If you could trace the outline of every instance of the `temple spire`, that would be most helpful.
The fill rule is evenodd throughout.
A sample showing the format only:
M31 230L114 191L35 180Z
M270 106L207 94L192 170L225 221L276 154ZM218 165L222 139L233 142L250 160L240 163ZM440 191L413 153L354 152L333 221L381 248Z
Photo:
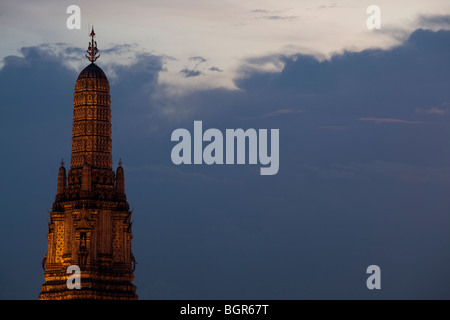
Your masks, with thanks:
M43 262L45 283L41 287L40 300L67 300L71 299L90 300L137 300L136 287L132 282L134 278L135 260L131 249L132 235L130 218L131 214L125 193L124 170L121 165L114 172L112 158L111 121L111 99L109 82L104 72L95 62L98 57L98 51L93 27L86 56L90 62L80 73L76 81L73 99L72 143L70 168L67 172L62 160L58 173L57 191L50 215L47 237L47 252ZM80 286L70 287L68 278L77 265L79 270Z
M96 55L98 54L97 43L94 39L95 35L94 28L93 26L90 34L91 40L91 41L89 44L86 57L92 63L96 61L99 57L101 55Z

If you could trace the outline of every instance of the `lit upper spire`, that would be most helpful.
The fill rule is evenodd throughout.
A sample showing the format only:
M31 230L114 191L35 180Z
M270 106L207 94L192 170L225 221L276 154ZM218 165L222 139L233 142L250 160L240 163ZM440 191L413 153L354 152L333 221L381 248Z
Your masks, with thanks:
M92 63L96 61L99 57L101 55L96 55L98 54L97 43L94 39L95 36L94 27L92 27L92 30L90 34L91 40L91 41L88 48L86 57Z

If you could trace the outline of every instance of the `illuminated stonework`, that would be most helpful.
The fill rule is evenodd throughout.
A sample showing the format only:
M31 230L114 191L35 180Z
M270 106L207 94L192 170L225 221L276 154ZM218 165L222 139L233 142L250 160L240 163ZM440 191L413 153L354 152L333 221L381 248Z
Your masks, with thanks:
M109 83L103 71L95 64L91 62L80 74L76 83L74 97L73 123L72 140L72 150L71 169L82 168L84 161L97 168L108 169L112 169L111 144L111 123L110 104Z
M131 213L127 202L124 187L124 171L120 163L115 173L112 169L111 140L111 119L109 85L106 75L94 62L98 57L96 44L93 39L95 35L93 29L87 57L92 62L80 74L76 82L74 98L71 165L67 175L63 161L58 174L57 193L50 217L48 229L48 249L43 261L45 283L41 287L39 298L43 300L56 299L137 299L136 289L133 284L135 261L131 251L132 231ZM81 289L68 289L66 282L71 274L66 273L69 265L78 265L81 270Z

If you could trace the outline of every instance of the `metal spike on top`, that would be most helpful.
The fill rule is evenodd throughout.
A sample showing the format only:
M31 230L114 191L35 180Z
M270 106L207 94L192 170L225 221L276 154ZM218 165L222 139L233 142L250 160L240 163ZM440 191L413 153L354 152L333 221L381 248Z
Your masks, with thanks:
M86 58L92 63L96 61L100 56L98 53L97 44L97 42L93 40L95 36L94 27L92 27L92 30L90 34L91 40L91 41L89 44L88 50L86 50L87 53Z

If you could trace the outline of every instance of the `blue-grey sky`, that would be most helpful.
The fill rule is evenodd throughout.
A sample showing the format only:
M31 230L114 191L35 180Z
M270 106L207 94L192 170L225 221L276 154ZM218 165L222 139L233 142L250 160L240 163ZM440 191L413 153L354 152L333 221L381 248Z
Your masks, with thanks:
M135 282L140 299L450 299L450 293L450 117L450 9L438 1L410 3L393 7L380 0L381 14L390 20L379 30L365 30L365 6L355 1L307 3L265 1L238 6L235 2L171 1L143 3L137 1L128 6L121 21L112 18L122 4L92 7L85 13L95 25L101 56L97 63L110 78L114 164L123 158L127 198L133 210L133 252L137 262ZM60 159L70 159L74 83L83 66L89 64L83 54L89 40L86 30L70 31L65 28L66 4L59 11L54 0L27 7L28 2L0 5L2 48L3 63L0 72L1 205L0 250L0 299L36 299L44 279L40 263L47 250L47 221L54 198ZM171 161L171 132L179 127L193 131L193 120L203 120L203 128L275 128L280 130L280 170L275 176L260 176L259 165L174 165ZM366 268L373 264L380 265L382 290L368 290ZM338 31L327 38L327 29ZM361 29L351 31L354 24L362 25ZM18 27L6 30L7 22ZM306 30L297 36L291 30Z

